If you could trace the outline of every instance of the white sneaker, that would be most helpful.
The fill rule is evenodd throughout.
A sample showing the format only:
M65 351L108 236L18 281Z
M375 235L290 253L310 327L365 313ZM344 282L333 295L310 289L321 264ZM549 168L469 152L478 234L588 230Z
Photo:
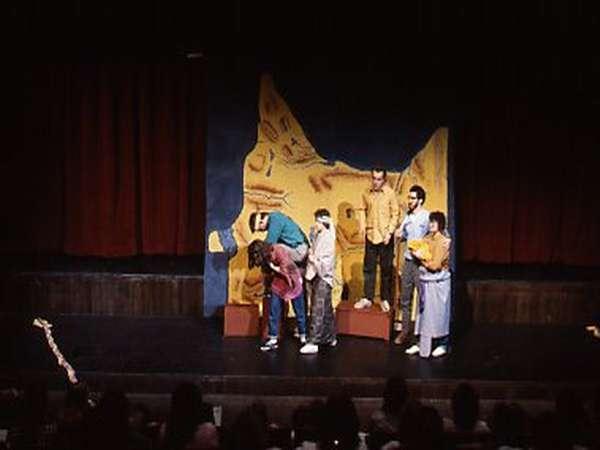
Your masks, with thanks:
M405 354L410 355L414 355L418 353L419 353L420 349L418 345L414 344L405 351Z
M318 345L311 343L307 343L300 349L300 353L303 354L314 354L318 353L319 349Z
M386 313L390 311L390 305L388 301L386 300L382 300L380 304L381 310Z
M443 356L447 354L447 350L446 346L442 345L440 345L434 349L431 355L434 357L439 357Z
M307 340L306 336L305 334L301 334L300 333L299 338L301 344L306 344Z
M274 350L278 348L278 340L275 338L269 338L268 340L263 343L260 347L260 350L264 352L270 351Z
M335 339L328 344L331 347L336 347L338 343L338 341L336 337Z
M369 308L372 306L372 301L366 298L363 298L354 304L354 308L356 309L360 309Z

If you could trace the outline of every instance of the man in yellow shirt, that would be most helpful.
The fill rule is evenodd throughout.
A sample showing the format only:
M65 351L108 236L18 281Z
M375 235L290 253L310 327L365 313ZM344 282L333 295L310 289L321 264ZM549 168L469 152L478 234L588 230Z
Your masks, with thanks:
M382 310L386 312L390 310L389 302L392 298L392 286L394 247L394 233L398 224L399 208L395 192L388 184L386 178L386 169L375 168L371 169L371 187L362 194L362 206L359 210L360 233L365 236L364 275L364 297L355 303L354 307L360 309L372 306L374 296L376 267L379 261L381 275L381 284L380 289Z

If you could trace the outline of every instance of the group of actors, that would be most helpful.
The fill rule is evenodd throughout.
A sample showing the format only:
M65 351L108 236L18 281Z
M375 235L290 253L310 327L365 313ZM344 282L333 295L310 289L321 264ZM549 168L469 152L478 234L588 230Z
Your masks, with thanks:
M377 264L380 269L380 308L385 312L390 312L394 303L393 288L394 255L397 242L404 242L400 300L401 320L394 328L398 333L393 342L406 347L405 354L440 357L448 353L451 287L451 276L449 265L451 240L446 230L446 217L442 211L430 212L425 209L426 192L420 185L413 185L408 192L408 209L402 221L395 191L387 184L385 168L372 168L371 173L371 186L363 193L361 206L358 210L361 235L365 237L364 268L364 296L353 305L356 309L372 308L374 301ZM278 211L251 213L248 224L252 232L267 231L266 240L253 240L248 248L249 268L259 267L264 271L265 293L269 296L268 337L260 348L263 352L278 349L279 329L284 302L290 302L296 316L298 337L303 345L300 349L301 354L313 354L318 352L320 346L335 346L337 342L331 292L335 282L336 235L330 212L323 208L315 210L314 221L307 236L291 218ZM305 294L310 297L311 317L308 333ZM411 318L414 290L418 297L414 327Z

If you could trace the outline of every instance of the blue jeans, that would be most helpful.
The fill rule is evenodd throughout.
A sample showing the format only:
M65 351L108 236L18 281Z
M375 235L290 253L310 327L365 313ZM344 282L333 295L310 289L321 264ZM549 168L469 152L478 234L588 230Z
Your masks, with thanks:
M270 300L269 316L268 321L268 334L270 338L277 338L282 311L282 304L285 300L282 299L277 295L272 292ZM304 294L302 293L291 301L296 318L299 332L302 335L306 335L306 316L304 302Z

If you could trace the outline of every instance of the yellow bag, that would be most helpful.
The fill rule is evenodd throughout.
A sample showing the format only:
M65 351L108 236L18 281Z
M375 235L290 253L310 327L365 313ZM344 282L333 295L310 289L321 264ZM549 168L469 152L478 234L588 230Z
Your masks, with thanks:
M419 254L419 259L424 260L430 260L432 257L431 251L426 241L422 239L417 239L413 240L408 240L407 245L410 252Z

